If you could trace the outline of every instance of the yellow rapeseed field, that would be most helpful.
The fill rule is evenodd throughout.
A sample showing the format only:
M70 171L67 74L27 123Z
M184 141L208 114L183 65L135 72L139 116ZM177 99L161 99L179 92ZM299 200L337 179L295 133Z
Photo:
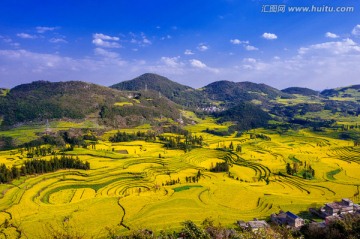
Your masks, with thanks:
M265 218L281 209L299 213L306 210L310 207L347 197L359 203L360 168L359 161L360 151L348 141L329 138L304 130L281 135L265 129L257 129L244 134L240 137L230 136L221 137L202 132L208 128L225 128L229 125L217 125L212 120L202 120L199 124L186 127L194 134L204 138L204 147L185 152L181 150L168 150L159 142L136 141L132 142L114 143L107 141L108 137L117 131L108 132L94 149L77 148L66 153L77 156L82 160L91 162L91 170L61 170L53 173L24 177L14 180L12 184L0 185L0 221L8 220L22 230L27 238L36 238L47 233L49 229L61 227L66 223L74 230L79 231L88 236L101 237L105 236L107 227L126 233L127 229L150 228L154 230L179 228L181 222L190 219L198 223L207 218L229 225L240 219ZM22 164L26 158L18 150L0 152L0 163L4 163L9 167ZM226 160L230 165L230 173L215 173L209 171L211 167ZM315 178L310 180L303 179L300 173L310 166L315 170ZM286 163L298 167L298 175L286 175ZM231 143L235 146L241 145L241 152L221 150L224 146L228 149ZM250 138L250 133L264 134L272 140ZM10 228L8 234L17 233ZM200 174L198 180L191 180Z

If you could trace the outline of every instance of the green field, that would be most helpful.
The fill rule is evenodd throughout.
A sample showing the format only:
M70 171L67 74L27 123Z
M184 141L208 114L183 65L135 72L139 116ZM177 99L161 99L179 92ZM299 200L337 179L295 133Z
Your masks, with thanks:
M207 128L223 129L229 125L217 125L212 119L202 120L198 124L185 127L194 135L203 136L205 145L201 148L196 148L186 153L182 150L171 150L164 148L163 143L139 141L112 143L106 140L117 130L106 132L94 149L75 148L65 154L78 156L81 160L90 162L91 170L62 170L52 173L23 177L10 184L1 184L0 220L9 220L14 226L3 233L16 236L15 228L21 229L27 238L37 238L46 235L48 228L58 228L66 222L75 231L82 231L86 237L102 237L106 235L106 227L125 234L129 229L150 228L156 231L163 229L178 229L181 222L191 219L198 224L208 217L229 227L237 220L249 220L255 218L267 218L274 212L290 210L295 213L306 211L310 206L319 205L346 197L358 202L358 188L360 184L360 147L354 147L351 141L335 139L314 133L307 130L289 131L280 135L274 131L262 129L251 130L240 137L230 136L222 137L202 132ZM0 162L9 166L22 164L26 158L18 150L0 152ZM36 137L35 133L45 130L44 125L38 128L24 127L9 131L4 131L3 135L12 135L23 141L27 138ZM210 167L218 162L230 163L230 173L214 173L209 171ZM299 172L305 169L305 163L316 171L313 180L304 180ZM299 164L298 175L286 175L285 163ZM52 125L53 130L82 126L83 124L57 122ZM222 150L226 145L228 149L231 143L243 147L241 152ZM201 175L197 182L187 182L185 178L196 176L200 170ZM250 137L250 133L267 135L271 140ZM128 133L149 130L148 125L135 129L128 129ZM177 181L174 185L166 186L166 181Z

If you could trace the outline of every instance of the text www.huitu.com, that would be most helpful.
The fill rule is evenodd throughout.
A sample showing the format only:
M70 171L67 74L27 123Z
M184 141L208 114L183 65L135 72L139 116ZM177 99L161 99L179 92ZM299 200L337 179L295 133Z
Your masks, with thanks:
M317 5L307 6L297 6L277 5L262 5L261 12L266 13L287 13L285 12L294 13L351 13L355 11L355 8L352 6L331 6L323 5L315 6Z

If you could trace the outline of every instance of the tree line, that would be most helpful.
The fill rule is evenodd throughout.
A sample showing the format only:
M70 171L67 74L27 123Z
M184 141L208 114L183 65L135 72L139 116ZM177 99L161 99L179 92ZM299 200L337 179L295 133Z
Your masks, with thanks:
M305 161L304 169L303 167L302 173L302 177L305 179L311 179L315 177L315 170L310 166L312 165L307 165ZM288 164L287 162L286 167L286 171L288 175L296 175L299 171L299 164L298 162L294 162L292 167L289 162ZM301 166L303 165L302 161L299 161Z
M154 141L156 140L156 134L153 132L149 131L145 132L141 132L139 131L135 133L130 134L125 132L122 132L118 131L117 133L109 138L109 141L114 143L117 142L128 142L137 140Z
M228 172L229 170L229 164L226 162L219 162L221 163L216 163L216 165L214 166L212 165L210 169L211 172Z
M159 140L164 142L166 148L169 149L181 149L185 151L186 152L190 151L193 147L201 147L203 144L203 137L201 136L193 136L189 133L188 135L172 137L158 136Z
M84 164L78 157L75 158L72 156L61 155L60 157L54 155L50 160L38 159L26 160L24 164L19 168L14 165L10 168L3 164L0 165L0 183L10 183L13 179L17 179L21 176L23 176L53 172L62 169L81 169L86 170L90 169L90 164L87 160Z

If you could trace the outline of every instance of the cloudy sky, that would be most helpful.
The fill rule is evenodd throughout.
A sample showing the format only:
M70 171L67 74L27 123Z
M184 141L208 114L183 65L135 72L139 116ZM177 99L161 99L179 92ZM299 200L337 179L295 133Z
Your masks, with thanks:
M310 87L317 90L360 83L360 2L356 0L219 0L130 0L94 0L90 1L80 0L1 0L0 5L0 87L10 88L20 84L38 80L57 81L80 80L108 86L124 80L128 80L147 72L157 73L183 84L198 88L211 82L220 80L261 82L281 89L290 86ZM293 7L300 7L296 13Z

